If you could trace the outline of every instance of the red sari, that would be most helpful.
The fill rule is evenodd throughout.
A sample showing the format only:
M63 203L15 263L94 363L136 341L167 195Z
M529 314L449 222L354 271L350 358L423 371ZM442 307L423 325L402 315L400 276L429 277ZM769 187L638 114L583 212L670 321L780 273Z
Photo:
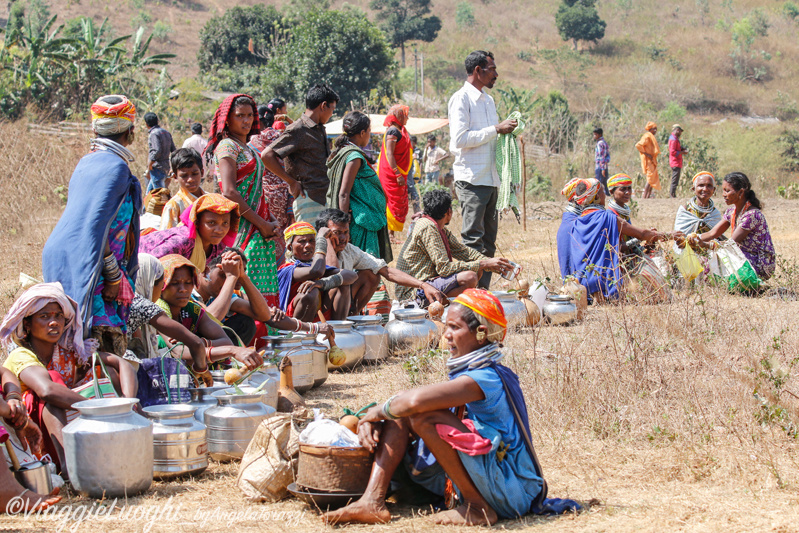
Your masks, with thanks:
M394 150L394 158L400 173L396 174L389 164L386 155L386 133L383 138L383 143L378 163L378 176L385 193L387 201L387 214L388 230L393 231L402 231L409 207L407 181L408 173L412 165L412 144L410 136L405 127L401 125L398 119L392 115L388 115L384 123L387 128L393 125L401 131L401 137L396 144ZM406 180L403 186L398 185L397 180L401 176Z

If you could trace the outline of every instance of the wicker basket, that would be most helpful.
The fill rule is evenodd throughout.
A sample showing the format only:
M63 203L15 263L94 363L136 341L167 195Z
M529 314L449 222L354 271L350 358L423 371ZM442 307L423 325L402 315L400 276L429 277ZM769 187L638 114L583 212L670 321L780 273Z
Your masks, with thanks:
M351 448L320 446L300 443L299 448L298 472L296 482L300 486L322 492L363 493L367 487L373 461L373 454L363 447Z

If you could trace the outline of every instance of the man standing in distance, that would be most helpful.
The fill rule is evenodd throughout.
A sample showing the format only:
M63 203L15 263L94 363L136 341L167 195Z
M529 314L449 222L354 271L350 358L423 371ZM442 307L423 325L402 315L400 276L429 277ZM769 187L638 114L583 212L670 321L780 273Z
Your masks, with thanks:
M681 145L680 137L683 131L682 127L678 124L672 125L672 131L668 141L670 167L672 171L671 177L670 196L675 199L683 165L683 155L689 151Z
M495 161L496 140L498 135L510 133L518 126L515 120L499 122L494 100L484 89L492 89L498 76L493 54L485 51L474 51L468 55L465 61L467 79L463 86L449 99L448 116L450 123L450 151L454 156L453 170L457 195L461 204L463 224L461 234L464 244L488 257L493 257L496 250L496 239L498 227L498 216L496 208L500 180ZM486 289L490 285L491 272L485 271L478 285Z
M608 145L603 136L603 129L599 127L593 130L593 137L596 142L595 155L595 177L602 185L606 195L609 195L609 191L607 186L608 176L608 167L610 159L609 149Z
M329 186L326 163L330 152L324 124L328 122L335 111L340 96L326 85L317 85L309 89L306 98L306 110L300 118L286 128L285 132L263 151L261 156L266 168L286 182L294 198L294 209L295 219L313 224L319 214L325 207L327 193ZM285 163L285 171L281 164L280 159Z

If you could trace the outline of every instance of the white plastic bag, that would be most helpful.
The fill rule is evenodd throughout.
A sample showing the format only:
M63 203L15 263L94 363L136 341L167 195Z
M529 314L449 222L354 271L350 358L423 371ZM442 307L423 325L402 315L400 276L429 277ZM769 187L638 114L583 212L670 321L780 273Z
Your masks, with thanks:
M314 409L314 419L299 436L300 443L322 446L343 447L360 447L360 443L357 435L344 426L330 419L325 419L318 409Z

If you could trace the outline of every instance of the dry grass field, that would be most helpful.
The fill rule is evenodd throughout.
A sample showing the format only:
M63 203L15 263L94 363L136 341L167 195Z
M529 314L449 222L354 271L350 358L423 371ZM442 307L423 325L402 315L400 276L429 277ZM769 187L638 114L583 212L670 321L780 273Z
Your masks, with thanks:
M799 531L799 384L796 347L799 343L798 302L735 296L707 287L676 293L673 303L662 305L624 305L590 308L584 323L571 327L545 327L508 335L505 362L519 374L530 413L534 440L553 496L596 502L580 515L501 521L496 529L548 531ZM0 530L29 531L328 531L314 510L293 499L270 505L245 503L235 485L236 465L215 465L196 479L155 484L147 494L117 504L119 508L108 518L87 517L107 505L67 494L55 518L0 517ZM36 137L26 133L23 125L0 124L0 208L5 222L0 230L0 315L19 293L18 273L40 276L40 249L60 214L61 190L86 147L85 139ZM398 360L348 373L332 373L326 385L308 394L309 404L336 416L344 406L357 408L411 386L445 379L444 358L420 353L410 365ZM560 203L530 205L527 233L512 219L501 220L499 245L502 254L522 264L528 277L557 278L554 236L559 223ZM780 259L778 275L769 285L798 289L799 233L794 222L799 213L797 203L767 197L765 210ZM345 528L354 531L435 531L425 509L391 505L393 520L389 525ZM635 221L647 227L670 228L679 201L658 199L642 203ZM144 140L141 134L133 151L142 157Z

